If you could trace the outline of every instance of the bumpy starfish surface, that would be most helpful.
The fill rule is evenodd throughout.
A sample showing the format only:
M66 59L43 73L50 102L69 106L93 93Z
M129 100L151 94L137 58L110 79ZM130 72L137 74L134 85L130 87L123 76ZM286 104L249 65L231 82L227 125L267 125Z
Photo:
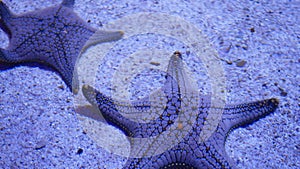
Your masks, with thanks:
M40 10L30 12L20 15L13 14L8 8L4 2L0 0L0 28L9 36L9 46L5 49L0 49L0 62L9 63L36 62L42 63L52 67L58 71L69 88L72 89L72 82L73 86L74 92L78 90L78 81L74 67L78 56L82 48L86 43L90 43L90 44L117 40L122 37L123 33L119 31L101 31L89 26L73 12L72 8L76 0L64 0L61 4ZM93 35L94 33L93 39L88 39Z
M183 67L183 62L180 52L175 52L172 56L169 62L165 84L159 91L141 101L131 103L116 101L87 85L83 86L83 93L89 102L98 107L109 124L111 124L122 130L129 139L131 144L131 150L129 158L123 169L157 169L161 168L166 169L199 169L207 168L211 169L226 168L235 168L235 164L227 155L225 149L225 144L226 138L230 131L235 128L250 124L259 119L275 111L280 101L274 98L266 100L236 105L226 105L222 108L213 105L209 96L203 96L197 93L196 89L192 88ZM209 115L222 111L220 118L214 118L218 122L215 128L210 126ZM205 132L210 134L205 137Z

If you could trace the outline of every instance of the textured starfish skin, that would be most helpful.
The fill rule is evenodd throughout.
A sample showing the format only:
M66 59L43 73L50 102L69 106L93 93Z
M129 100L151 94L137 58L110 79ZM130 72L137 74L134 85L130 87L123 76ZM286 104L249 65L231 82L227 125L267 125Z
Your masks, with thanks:
M226 168L236 168L234 163L228 156L225 151L225 142L228 134L235 128L247 125L252 123L275 111L280 101L274 98L266 100L236 105L227 105L223 108L219 108L211 105L210 97L198 95L197 92L189 90L188 86L190 83L188 79L184 77L187 74L183 71L181 53L175 52L171 58L167 72L166 81L161 90L165 99L166 104L161 114L155 114L156 107L162 104L161 97L158 93L154 93L154 100L150 98L138 102L130 103L116 101L93 88L87 85L83 86L82 90L84 95L90 103L98 107L109 124L111 124L122 130L129 139L131 144L131 155L123 169L157 169L161 168L168 169L199 169L207 168L211 169ZM210 112L216 112L223 109L223 113L216 127L211 133L210 137L206 139L201 138L201 133L204 128L205 121ZM141 122L136 120L129 114L138 115L137 112L144 113L152 113L154 118L141 118ZM148 141L141 141L137 138L148 138ZM159 154L160 149L166 150ZM196 104L192 100L196 100ZM150 109L151 106L155 108ZM130 119L125 117L132 117ZM179 117L180 120L176 122Z
M4 2L0 0L0 28L9 36L9 46L5 49L0 49L0 62L17 64L27 62L38 62L50 66L59 72L59 73L69 88L72 89L72 83L73 81L74 92L78 90L78 81L74 67L78 56L83 46L88 42L91 44L95 43L112 41L120 39L122 37L123 33L119 31L112 32L100 31L87 25L87 24L73 12L72 8L74 4L74 0L64 0L61 4L43 9L30 12L20 15L13 14L8 8ZM88 41L90 36L94 34L96 38L91 41Z

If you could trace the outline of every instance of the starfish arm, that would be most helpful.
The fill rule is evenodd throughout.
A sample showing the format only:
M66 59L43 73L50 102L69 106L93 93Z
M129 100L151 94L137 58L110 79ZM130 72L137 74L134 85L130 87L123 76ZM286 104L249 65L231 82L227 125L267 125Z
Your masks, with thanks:
M81 52L83 52L88 48L91 46L96 45L102 43L114 41L116 41L122 38L124 34L124 32L122 31L108 31L98 30L90 37L83 47Z
M225 129L225 130L229 131L232 129L242 126L250 124L260 119L261 118L266 116L275 111L278 106L279 102L279 100L275 98L271 98L273 99L268 99L266 100L249 103L242 104L234 106L226 106L223 113L222 122L224 123Z
M134 116L138 116L138 114L151 113L147 110L149 110L151 106L150 105L151 103L145 99L144 99L141 101L131 102L133 103L122 101L117 101L108 96L105 95L93 88L87 85L84 85L82 90L84 95L88 100L91 104L98 106L99 104L99 102L104 102L101 104L112 104L117 110L121 114L122 114L127 117Z
M74 6L75 2L75 0L63 0L61 4L64 6L72 8Z
M100 92L89 86L83 86L82 91L84 95L90 103L98 107L101 112L106 120L111 124L121 129L126 135L134 137L148 137L157 135L161 133L166 130L169 126L173 124L179 112L176 109L177 104L173 105L174 102L181 102L178 100L175 101L176 98L169 98L166 106L160 107L162 104L158 104L157 106L149 104L149 102L138 102L131 104L124 102L115 101L111 98L105 95Z
M134 124L136 127L136 124L128 119L123 117L118 111L116 107L115 103L112 99L105 96L101 93L95 89L89 86L85 85L82 88L82 90L83 94L88 101L93 105L99 108L100 111L107 122L123 131L127 136L132 136L131 127Z

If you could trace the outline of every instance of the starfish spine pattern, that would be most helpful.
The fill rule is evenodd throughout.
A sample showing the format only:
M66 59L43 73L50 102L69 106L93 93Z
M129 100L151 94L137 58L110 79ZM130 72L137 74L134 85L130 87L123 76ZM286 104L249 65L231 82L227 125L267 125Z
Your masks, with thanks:
M222 108L216 107L211 105L211 101L209 96L202 96L196 91L190 89L191 82L188 79L182 65L183 63L181 53L175 52L170 59L165 83L159 92L156 92L151 96L142 100L131 103L118 101L98 91L90 86L84 85L82 89L84 95L91 104L98 107L109 124L113 125L123 131L129 139L131 146L131 150L129 158L123 169L133 169L137 168L142 169L201 169L205 168L214 169L225 168L223 169L236 168L235 164L227 155L225 149L225 143L227 136L233 129L250 124L266 116L275 111L278 106L279 101L275 98L237 105L227 105ZM205 139L201 138L201 132L203 132L206 119L211 112L217 112L221 110L223 112L216 128L212 130L209 138Z
M10 11L6 4L2 1L0 1L0 28L8 35L9 41L9 46L5 49L0 49L0 62L16 64L27 62L38 62L49 66L55 69L61 76L67 85L71 90L73 84L73 92L76 93L79 87L76 71L74 68L80 52L84 45L90 45L103 42L115 41L121 38L124 32L119 31L101 31L91 27L74 13L73 6L76 0L64 0L61 4L43 9L25 13L20 15L17 15ZM93 35L93 40L88 39Z

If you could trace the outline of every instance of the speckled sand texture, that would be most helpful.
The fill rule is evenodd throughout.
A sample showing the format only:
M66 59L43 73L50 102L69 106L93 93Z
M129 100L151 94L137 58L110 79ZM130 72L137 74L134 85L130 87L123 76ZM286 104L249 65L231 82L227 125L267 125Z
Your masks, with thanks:
M228 103L239 103L277 97L280 101L280 106L274 113L245 128L239 128L230 134L226 143L227 152L236 162L239 168L300 168L300 84L300 19L300 1L249 1L225 2L209 0L198 2L187 0L175 0L171 2L133 0L127 1L105 1L77 0L75 6L75 11L85 20L95 27L103 27L116 19L139 12L161 12L180 17L196 26L208 38L219 55L226 75L227 99ZM33 66L20 66L5 70L0 70L0 168L105 168L110 169L121 168L126 159L118 156L98 146L96 142L88 136L81 125L80 118L75 111L73 95L66 86L59 75L48 69L43 69ZM184 60L193 72L193 76L197 81L200 89L206 92L209 88L209 82L205 83L206 76L197 65L197 60L192 59L194 55L192 48L188 48L181 43L157 34L135 35L119 42L107 54L106 62L97 74L97 86L109 84L112 72L120 61L146 47L174 52L176 50L182 51ZM59 0L48 1L6 0L8 7L17 13L38 9L60 3ZM149 77L139 77L133 80L131 90L135 98L142 96L145 89L149 90L160 85L161 79L159 75L152 72ZM114 144L122 136L121 132L110 126L103 125L100 129L105 132L107 136L99 137ZM5 34L1 31L0 38L1 47L7 46L8 40ZM103 86L103 90L109 91L109 86Z

